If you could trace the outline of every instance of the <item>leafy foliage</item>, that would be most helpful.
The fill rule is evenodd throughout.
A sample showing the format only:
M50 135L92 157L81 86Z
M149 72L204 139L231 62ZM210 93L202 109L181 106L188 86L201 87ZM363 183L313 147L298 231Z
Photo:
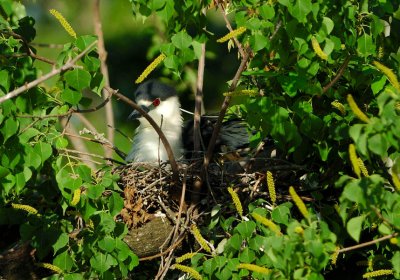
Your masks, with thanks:
M110 167L103 168L101 177L95 175L90 168L78 161L73 160L67 152L61 152L69 144L59 123L58 115L64 114L75 105L83 105L82 91L88 89L96 96L103 82L99 69L100 62L93 47L81 60L78 68L65 71L60 74L55 88L49 89L38 87L33 88L15 98L2 103L0 109L0 183L0 218L1 224L13 224L20 225L20 233L23 241L29 241L36 250L38 261L51 257L55 266L62 270L65 275L72 275L67 279L87 279L93 277L104 279L125 277L138 263L138 259L121 239L127 232L127 226L113 219L123 207L120 188L117 184L118 176L111 174ZM0 46L2 50L0 72L0 96L36 79L38 75L33 58L29 55L27 43L35 38L34 19L24 15L23 5L14 1L0 1L0 22L1 33ZM81 53L97 39L92 36L81 36L65 45L57 60L56 67L60 67ZM19 203L37 208L39 215L23 214L19 209L4 207L12 202ZM77 189L83 190L79 197L72 201Z
M134 16L158 21L149 57L162 56L165 75L175 78L187 78L189 70L202 56L202 44L215 42L227 33L213 34L210 13L229 14L234 29L241 28L242 35L228 41L228 49L232 48L236 39L242 47L241 52L251 52L251 58L240 78L239 88L262 94L250 97L232 109L247 121L250 130L257 132L250 139L253 147L267 137L272 138L280 152L290 161L306 167L307 173L301 181L301 191L311 197L313 202L307 204L307 218L303 218L291 202L284 202L281 195L270 203L266 200L252 201L239 219L224 208L215 207L207 228L202 228L205 238L217 246L212 255L199 253L191 258L190 265L205 279L239 279L246 277L261 279L322 279L352 257L375 262L365 272L389 268L396 279L400 279L399 255L400 209L399 185L400 163L400 95L397 75L400 71L399 34L400 16L399 1L304 0L234 1L131 0ZM91 104L91 99L99 95L104 83L100 69L100 61L95 47L89 48L96 40L96 36L86 35L75 38L63 46L55 63L58 69L80 55L78 66L60 71L55 88L36 86L0 104L0 225L18 225L22 240L31 242L39 262L52 260L52 264L61 269L66 279L109 279L126 277L138 264L138 259L122 240L127 231L126 225L115 220L123 205L117 176L106 166L100 170L101 176L68 153L69 142L58 117ZM21 2L2 0L0 4L0 97L39 78L36 51L30 44L36 36L35 19L27 15ZM31 206L38 211L24 212L23 207L13 208L12 204ZM356 254L342 247L358 244ZM364 242L376 240L376 246L363 246ZM350 160L349 147L352 143L356 149ZM353 173L354 164L359 164L360 172Z

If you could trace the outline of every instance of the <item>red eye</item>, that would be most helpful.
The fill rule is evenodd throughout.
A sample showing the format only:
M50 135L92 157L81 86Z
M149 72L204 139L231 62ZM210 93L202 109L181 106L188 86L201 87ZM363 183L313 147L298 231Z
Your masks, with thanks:
M155 107L159 106L161 102L160 98L156 98L152 103Z

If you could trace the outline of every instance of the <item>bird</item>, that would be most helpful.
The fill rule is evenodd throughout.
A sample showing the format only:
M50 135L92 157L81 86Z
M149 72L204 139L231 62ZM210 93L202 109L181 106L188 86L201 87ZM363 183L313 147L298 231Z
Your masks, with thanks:
M172 87L154 79L145 82L140 85L135 92L135 101L142 109L148 113L162 130L171 146L175 159L180 160L191 158L193 149L193 118L185 122L183 120L181 105L176 90ZM127 117L132 120L137 119L140 123L136 130L131 149L125 159L128 162L150 162L167 161L168 157L167 153L157 133L150 124L138 111L135 110ZM236 118L223 122L216 144L216 151L236 150L249 144L249 134L242 120ZM202 143L202 151L206 149L210 140L217 117L210 115L202 115L200 122L200 128Z
M175 158L180 159L183 155L182 131L183 123L183 118L180 109L180 101L174 88L156 80L150 80L141 84L137 89L135 93L135 101L157 124L161 128L171 147ZM140 123L136 130L131 149L124 161L131 162L150 162L167 161L168 157L167 153L157 133L151 125L138 111L134 110L128 117L130 119L137 119Z

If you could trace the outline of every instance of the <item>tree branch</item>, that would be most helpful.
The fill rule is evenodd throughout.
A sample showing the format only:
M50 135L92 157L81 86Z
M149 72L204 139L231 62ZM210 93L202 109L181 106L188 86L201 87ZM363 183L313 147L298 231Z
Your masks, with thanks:
M41 83L51 78L56 75L60 74L62 72L74 67L75 63L90 51L97 42L98 41L95 41L73 59L67 62L61 67L57 69L53 69L52 71L45 75L14 90L8 93L4 96L0 97L0 104L4 102L9 99L13 98L27 91L28 90L37 86Z
M211 158L215 147L216 141L220 131L222 123L231 99L231 96L227 95L224 100L216 123L210 140L206 154L204 158L204 162L203 166L204 170L207 170ZM247 62L251 54L251 49L246 50L239 67L232 81L229 91L233 91L235 90L239 80L242 72L245 70Z
M103 75L106 87L110 87L108 67L106 61L107 57L107 53L105 48L104 39L102 28L100 10L100 0L94 0L94 23L95 33L98 37L98 51L99 57L101 64L101 71ZM114 132L113 127L115 126L113 110L112 106L112 102L108 102L105 107L106 114L107 132L107 137L109 142L114 143ZM105 150L105 157L112 157L112 150ZM108 95L103 88L103 98L106 99Z
M18 34L12 31L0 31L2 33L13 37L17 39L21 40L23 45L26 50L26 54L31 57L35 59L39 60L52 65L55 65L55 62L44 57L38 55L33 52L30 47L28 42L27 42L25 38Z
M167 139L162 131L155 121L139 106L134 102L117 91L109 87L104 87L105 89L113 95L120 99L127 104L139 112L151 125L154 128L163 144L168 156L172 171L173 175L173 179L177 184L179 181L179 173L177 164L171 147Z
M392 233L394 234L387 235L377 239L363 243L348 247L340 249L338 252L338 253L342 253L361 248L376 244L380 242L384 241L397 236L399 234L397 233Z
M339 70L335 77L333 78L331 82L330 82L326 85L323 88L322 93L326 93L339 79L343 74L345 69L346 69L350 60L350 56L351 55L347 56L345 60Z

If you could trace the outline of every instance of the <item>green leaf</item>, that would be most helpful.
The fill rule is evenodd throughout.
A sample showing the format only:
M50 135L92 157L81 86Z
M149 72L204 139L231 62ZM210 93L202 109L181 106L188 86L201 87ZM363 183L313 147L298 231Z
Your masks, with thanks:
M54 260L53 259L53 264L57 266L63 270L64 271L70 271L73 265L74 260L72 258L69 254L67 250L62 253L56 256Z
M76 169L76 171L79 175L82 178L83 182L87 182L88 183L92 182L92 169L87 166L83 164L80 164Z
M374 153L381 156L385 156L387 153L387 149L388 151L389 144L386 137L382 134L376 134L368 139L368 149Z
M90 73L85 70L79 69L73 69L75 70L69 71L64 75L66 81L68 85L78 91L80 91L85 88L89 88L91 79Z
M294 17L301 23L306 23L307 21L307 16L312 10L312 5L311 0L296 0L296 4L295 2L294 6L289 6L289 10L290 14Z
M19 135L20 142L21 144L25 144L33 137L41 133L40 132L40 131L34 128L31 127L27 129Z
M10 174L10 170L2 166L0 166L0 179L1 179L5 177L9 174Z
M82 93L78 91L70 89L71 88L65 88L62 92L61 94L61 98L63 101L68 103L72 105L77 105L81 99L82 97Z
M109 236L106 236L98 242L98 247L106 252L111 253L114 249L116 246L116 240L113 238Z
M282 204L273 209L272 214L271 212L271 217L275 222L280 223L288 226L290 214L290 210L289 205L291 205L291 203L285 203L283 204Z
M322 25L320 31L320 35L323 35L321 39L325 38L325 37L331 33L334 27L334 23L331 19L327 17L323 17Z
M268 44L268 38L263 34L256 34L250 38L250 43L252 48L254 52L256 52L265 48Z
M187 48L191 45L192 41L192 37L186 33L187 32L183 30L179 32L171 37L171 41L173 45L179 49L183 49Z
M355 217L350 219L347 224L347 230L350 236L357 242L359 242L361 232L362 228L363 220L364 222L365 216L363 215L361 216Z
M273 7L269 5L263 5L259 7L259 12L262 17L266 20L268 20L273 19L275 15L275 11Z
M77 48L81 51L85 50L86 48L96 40L97 40L97 37L92 35L82 35L84 36L79 36L76 40L76 44Z
M369 56L370 55L375 54L375 51L376 47L372 40L372 38L371 36L367 34L363 34L357 41L357 50L359 54L365 57Z
M109 209L112 216L119 214L122 209L124 205L124 201L123 198L117 193L115 192L114 191L109 199Z
M3 136L3 143L5 143L8 139L14 135L15 135L18 130L19 126L19 122L15 120L12 118L7 118L3 124L3 126L0 130L2 132Z
M69 242L69 238L68 234L64 233L61 233L56 242L52 245L54 253L55 254L61 249L65 247L68 243Z
M65 275L63 275L63 279L66 280L84 280L84 276L82 274L76 273L69 273Z
M92 199L96 199L100 197L104 191L105 190L105 186L101 184L98 184L94 185L90 184L87 189L87 193L88 197Z
M237 231L242 237L243 238L247 238L251 237L256 227L256 223L252 221L243 221L236 226L235 231Z
M27 145L25 145L24 148L24 153L23 157L26 165L28 166L32 166L35 170L36 169L41 165L42 161L41 156L31 147Z
M392 257L391 262L393 266L393 270L398 274L400 274L400 251L398 251L393 255L393 259Z
M114 230L115 226L115 222L113 218L109 213L102 212L93 217L93 221L95 224L95 226L96 230L105 233L110 233Z
M166 0L149 0L151 1L147 1L147 4L148 8L149 8L154 11L161 9L165 4Z
M254 251L250 250L249 247L245 247L243 250L243 251L240 252L239 257L240 262L245 263L252 263L256 258Z
M105 254L98 252L99 253L95 253L95 255L90 258L90 261L91 267L101 273L103 273L110 269L113 263L114 263L113 258L110 254Z
M6 92L8 92L10 88L10 81L9 74L7 70L1 70L0 73L0 90L2 89Z
M34 150L41 158L41 162L44 163L52 154L52 149L51 145L45 142L40 141L34 146Z

